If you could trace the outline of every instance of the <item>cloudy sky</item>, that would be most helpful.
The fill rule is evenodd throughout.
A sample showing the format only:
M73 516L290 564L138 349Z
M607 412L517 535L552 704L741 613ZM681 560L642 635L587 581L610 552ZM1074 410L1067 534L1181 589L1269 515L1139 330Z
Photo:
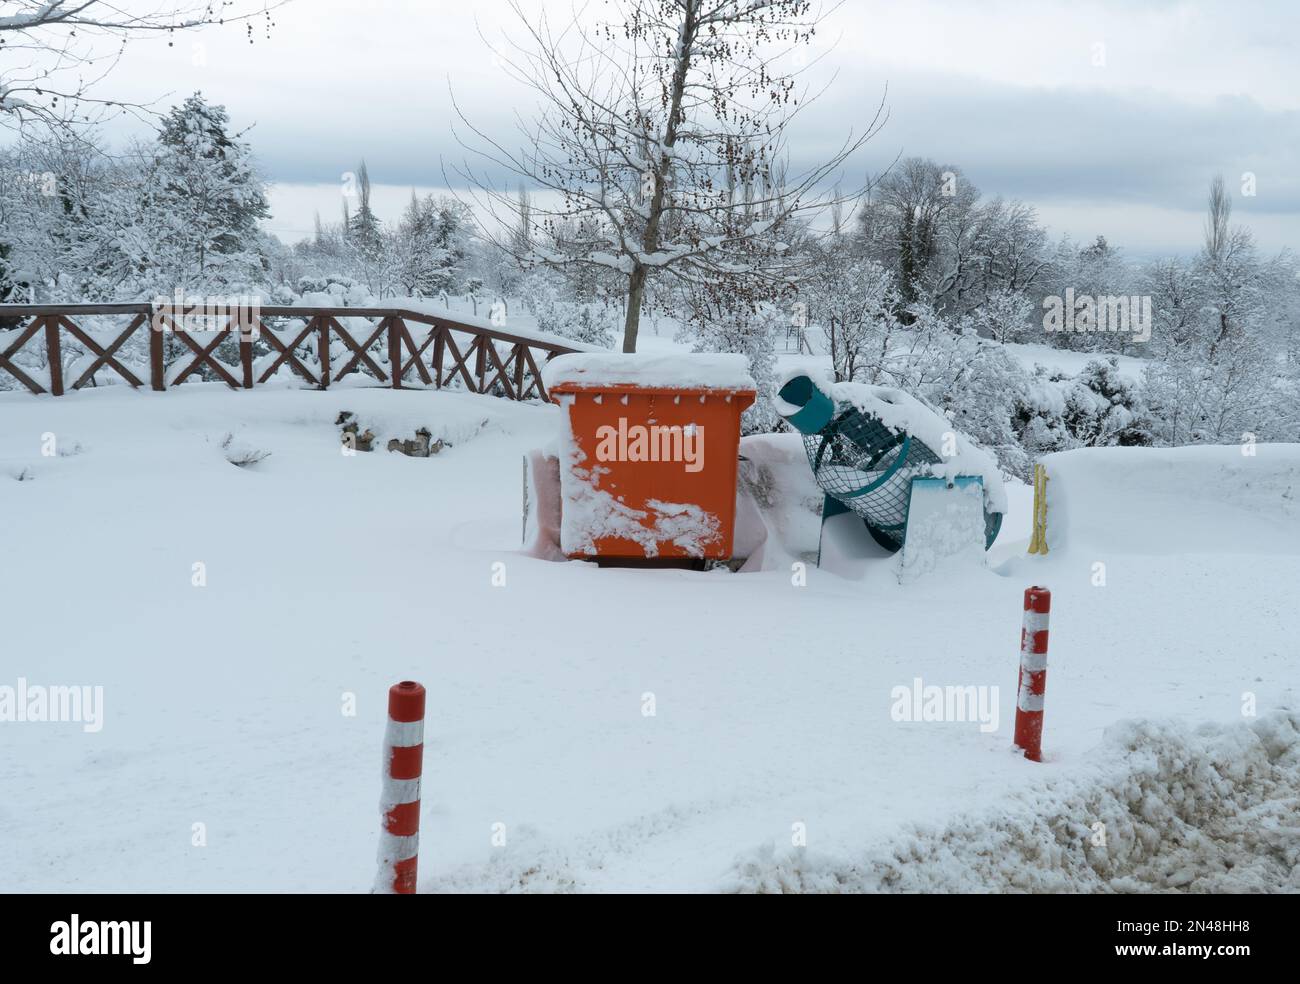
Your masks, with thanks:
M1199 240L1206 187L1212 174L1222 171L1235 195L1235 214L1268 248L1300 247L1300 6L1295 0L1064 2L1048 0L846 0L818 35L813 83L835 76L832 87L801 119L791 151L810 162L854 127L862 129L888 86L889 122L854 165L863 173L881 169L901 153L958 165L984 193L1019 197L1035 205L1052 231L1086 239L1102 233L1134 255L1194 249ZM464 157L451 134L450 86L479 127L508 139L514 111L527 115L532 103L506 75L483 41L521 34L505 0L294 0L278 11L272 36L250 46L241 26L137 45L106 84L117 97L143 99L200 90L212 101L224 103L247 135L275 187L273 231L290 240L308 233L314 210L333 220L341 208L341 176L366 158L381 215L394 218L412 188L442 188L444 166ZM571 10L569 0L546 0L546 10L557 20ZM1255 174L1256 195L1240 195L1244 172Z

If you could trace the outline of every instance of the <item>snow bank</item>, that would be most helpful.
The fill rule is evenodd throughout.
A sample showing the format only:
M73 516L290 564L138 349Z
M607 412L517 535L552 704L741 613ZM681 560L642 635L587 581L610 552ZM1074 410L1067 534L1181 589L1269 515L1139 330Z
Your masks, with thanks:
M745 356L732 354L679 354L649 355L614 353L561 355L551 360L542 370L543 380L548 390L562 384L590 387L613 386L636 386L646 388L682 388L736 391L756 389Z
M1107 729L1092 779L1050 781L1040 787L1012 792L999 811L960 815L941 827L914 826L889 846L853 860L792 851L780 857L770 847L736 863L728 889L745 892L1300 892L1300 827L1295 814L1300 791L1300 712L1280 711L1249 723L1190 728L1183 724L1127 720Z
M1207 446L1170 449L1130 448L1077 449L1043 457L1047 472L1047 534L1049 550L1080 549L1152 554L1227 553L1300 553L1300 444L1261 444L1253 446Z
M738 476L738 503L735 535L734 556L748 559L744 571L787 569L792 561L815 562L818 551L823 493L813 478L800 435L790 433L753 435L741 437Z

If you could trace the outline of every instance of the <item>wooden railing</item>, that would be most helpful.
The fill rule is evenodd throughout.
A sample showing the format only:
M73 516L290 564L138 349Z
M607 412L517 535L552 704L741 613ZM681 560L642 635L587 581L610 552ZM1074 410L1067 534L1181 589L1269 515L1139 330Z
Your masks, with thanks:
M0 331L0 372L7 373L33 393L59 396L93 383L98 372L113 372L132 387L148 386L161 392L196 374L247 390L264 383L286 365L309 385L324 389L353 373L369 374L377 384L400 388L412 374L425 386L440 389L459 380L470 393L490 393L514 400L549 399L541 378L541 366L553 356L578 350L546 340L400 308L273 306L245 308L223 319L226 326L213 330L191 330L181 309L144 303L63 305L0 304L0 325L17 320L19 325ZM49 380L39 381L12 360L31 343L43 348ZM123 348L143 330L147 335L147 366L122 359ZM115 316L127 319L124 327L91 333L83 324L87 316ZM65 342L72 340L86 355L69 370L64 361ZM215 353L229 339L238 347L238 365L221 361ZM331 341L341 341L346 351L337 363L331 360ZM181 358L168 360L166 338L180 345ZM361 332L344 327L343 318L366 320ZM288 319L299 322L285 327L268 326L266 319ZM385 346L387 361L374 357L377 344ZM304 347L314 348L315 358L304 357Z

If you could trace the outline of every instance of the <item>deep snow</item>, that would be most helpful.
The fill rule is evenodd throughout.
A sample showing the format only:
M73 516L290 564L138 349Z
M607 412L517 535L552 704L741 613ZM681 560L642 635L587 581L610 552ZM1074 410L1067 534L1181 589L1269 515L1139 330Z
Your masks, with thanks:
M1123 470L1109 476L1118 535L1028 558L1029 494L1018 485L988 572L932 574L903 588L888 561L857 582L809 568L805 587L789 566L815 550L816 522L795 492L772 569L752 573L614 570L520 554L521 454L554 439L558 410L463 394L370 389L229 391L219 385L191 384L163 395L108 388L55 399L0 393L0 592L5 612L0 683L103 685L105 727L88 734L77 724L0 723L0 890L365 891L373 881L385 696L388 684L411 677L428 686L420 890L1298 889L1296 825L1300 522L1281 497L1286 488L1244 496L1236 480L1203 483L1229 522L1251 512L1250 536L1171 550L1181 520L1167 486L1141 523L1124 520ZM1043 765L1010 752L1022 589L1038 581L1054 590ZM891 690L923 685L999 686L999 726L892 720ZM346 408L377 434L375 453L343 456L334 420ZM422 424L452 446L425 460L381 450ZM248 469L227 462L228 443L271 454ZM1087 842L1096 822L1106 823L1106 859ZM1259 717L1242 717L1244 694L1255 695ZM60 455L42 457L45 434L55 435ZM192 586L194 563L206 564L206 587ZM1264 445L1248 467L1272 468Z

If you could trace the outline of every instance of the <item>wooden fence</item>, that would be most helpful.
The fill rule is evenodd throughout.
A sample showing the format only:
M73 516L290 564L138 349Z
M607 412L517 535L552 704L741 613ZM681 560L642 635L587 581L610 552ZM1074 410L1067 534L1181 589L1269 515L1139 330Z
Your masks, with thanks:
M0 324L18 320L18 327L0 331L0 372L7 373L33 393L59 395L89 385L99 371L110 371L135 388L147 385L160 392L199 372L243 390L265 383L285 365L311 386L324 389L356 371L371 376L377 384L400 389L412 375L426 387L441 389L459 379L468 392L496 394L512 400L549 399L541 378L541 366L553 356L577 350L556 343L399 308L363 308L296 306L247 307L222 317L226 326L212 330L193 330L183 309L141 303L56 305L0 304ZM12 361L30 343L44 347L48 387ZM137 372L119 358L122 348L142 330L147 334L148 370ZM126 320L123 327L94 335L75 320L89 316L116 316ZM69 338L83 347L88 357L76 366L75 379L65 379L64 347ZM238 365L219 360L215 352L227 340L238 346ZM165 346L168 336L180 343L182 356L168 367ZM331 360L331 341L341 342L345 352L337 362ZM279 328L268 326L264 319L291 319L299 323ZM362 330L345 328L343 319L366 319ZM300 357L309 340L314 343L315 360ZM375 358L375 346L386 345L387 363ZM255 357L258 339L268 351Z

